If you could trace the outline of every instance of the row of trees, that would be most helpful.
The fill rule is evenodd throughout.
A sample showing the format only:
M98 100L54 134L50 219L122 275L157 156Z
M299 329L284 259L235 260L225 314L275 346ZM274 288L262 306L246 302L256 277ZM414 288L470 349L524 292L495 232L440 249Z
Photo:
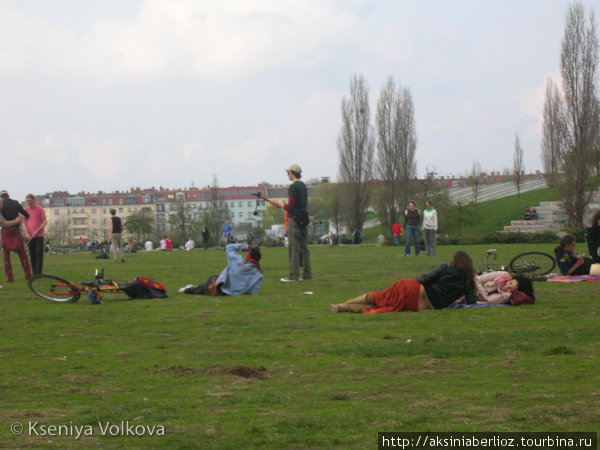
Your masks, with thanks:
M600 175L600 104L598 96L598 73L599 47L593 10L586 16L584 8L579 2L569 6L566 17L566 25L561 47L560 64L561 86L557 86L551 78L547 80L543 118L542 159L549 185L556 188L560 194L571 225L583 228L583 213L590 200L593 187L590 182L592 174Z
M362 229L367 209L373 204L376 208L384 229L390 228L397 216L400 208L406 205L411 193L411 181L416 175L416 165L415 154L417 142L414 114L414 105L410 88L404 88L390 76L380 92L376 108L376 120L375 129L371 124L371 117L369 101L369 89L365 76L356 73L350 80L350 93L348 97L344 96L341 103L342 125L337 142L339 157L339 171L338 180L343 187L332 199L332 216L337 224L342 215L351 228ZM376 189L371 189L375 177L379 180Z

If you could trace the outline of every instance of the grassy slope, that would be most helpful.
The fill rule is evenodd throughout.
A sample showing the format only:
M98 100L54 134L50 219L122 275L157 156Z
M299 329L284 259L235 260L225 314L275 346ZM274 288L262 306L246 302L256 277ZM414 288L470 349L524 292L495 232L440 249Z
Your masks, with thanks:
M519 196L512 196L477 204L477 215L468 223L462 225L461 232L461 237L471 237L480 236L497 231L501 231L505 225L509 225L511 220L521 220L525 211L526 207L531 206L536 207L540 202L547 201L558 201L558 196L554 191L547 188L523 193ZM365 243L375 243L378 235L381 231L381 226L375 227L363 230ZM443 233L447 233L451 236L455 236L457 232L456 225L451 223L441 223L440 228Z
M595 431L600 420L598 307L597 287L591 283L567 284L536 283L538 302L533 306L388 314L373 316L327 313L328 305L389 285L398 278L415 276L448 259L457 247L440 247L438 257L403 258L396 247L359 247L311 248L315 281L298 284L280 284L277 279L287 272L287 249L264 250L265 283L259 296L231 298L180 296L175 288L201 280L223 267L225 256L221 251L132 254L126 264L105 264L107 275L121 279L143 274L167 285L169 300L126 301L122 295L106 296L104 305L92 306L84 298L74 304L58 305L33 297L22 280L0 290L0 361L0 447L204 448L313 447L374 448L378 431L469 430L512 431L516 430ZM11 436L8 425L15 421L94 426L94 437ZM49 256L45 271L74 280L89 279L98 262L87 255ZM166 437L101 437L97 421L117 423L123 420L145 425L164 425ZM546 248L524 245L500 245L498 254L507 261L521 251ZM471 246L466 249L479 262L485 246Z

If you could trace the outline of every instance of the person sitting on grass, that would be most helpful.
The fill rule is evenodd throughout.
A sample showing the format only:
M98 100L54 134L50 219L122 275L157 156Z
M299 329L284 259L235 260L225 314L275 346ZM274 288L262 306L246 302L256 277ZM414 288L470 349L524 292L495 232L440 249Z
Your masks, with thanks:
M444 309L461 298L467 304L476 303L475 288L475 271L470 257L465 251L458 251L454 255L450 263L441 265L430 272L420 275L414 280L401 279L385 290L363 295L340 304L334 304L329 308L333 312L349 312L370 314L405 311L418 311L430 309Z
M562 237L559 245L554 250L557 263L562 275L570 276L581 275L585 275L589 274L591 263L591 259L575 253L576 240L574 236L567 234Z
M251 240L248 244L244 243L231 243L226 246L226 252L229 264L220 274L209 277L205 283L195 286L190 284L178 290L180 293L217 296L221 295L236 296L247 294L257 294L263 281L263 274L260 265L261 255L258 244ZM245 262L237 252L239 251L247 251Z
M517 305L527 303L534 303L535 297L533 285L530 279L519 275L513 278L508 272L502 271L483 273L475 278L478 303L497 304L509 304Z

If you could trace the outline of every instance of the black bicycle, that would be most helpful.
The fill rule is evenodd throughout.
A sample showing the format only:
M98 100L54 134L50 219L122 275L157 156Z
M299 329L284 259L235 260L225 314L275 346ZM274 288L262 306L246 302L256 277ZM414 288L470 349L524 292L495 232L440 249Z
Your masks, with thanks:
M514 257L507 266L495 262L497 258L496 249L489 249L486 251L485 264L486 272L502 270L507 271L514 275L521 275L530 278L540 277L549 273L556 267L556 261L552 256L543 252L528 252L520 254ZM489 263L491 254L494 258L494 262Z

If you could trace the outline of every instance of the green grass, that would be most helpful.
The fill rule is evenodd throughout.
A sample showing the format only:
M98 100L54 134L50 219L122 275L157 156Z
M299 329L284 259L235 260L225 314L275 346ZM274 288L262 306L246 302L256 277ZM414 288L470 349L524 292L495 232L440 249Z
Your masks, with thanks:
M74 281L90 279L94 268L104 266L108 277L124 280L141 274L167 285L169 299L128 301L123 294L105 295L104 305L92 306L86 298L74 304L53 304L31 295L17 266L17 282L0 288L0 418L0 447L201 448L375 448L378 431L597 431L600 421L599 325L598 286L591 283L535 283L538 301L532 306L385 314L373 316L328 313L329 304L389 286L395 279L412 277L448 260L457 247L440 247L438 257L402 257L398 247L311 247L314 281L284 285L277 280L287 274L287 248L264 249L265 280L260 295L233 298L178 295L177 288L191 282L201 282L224 266L226 256L220 250L129 255L127 264L98 263L89 254L51 255L45 261L45 271ZM93 437L11 435L8 427L14 422L93 427ZM123 420L136 425L164 426L166 436L101 437L98 422L118 424ZM533 249L551 252L551 246L500 245L498 259L507 262L518 253ZM486 246L466 247L478 266Z

